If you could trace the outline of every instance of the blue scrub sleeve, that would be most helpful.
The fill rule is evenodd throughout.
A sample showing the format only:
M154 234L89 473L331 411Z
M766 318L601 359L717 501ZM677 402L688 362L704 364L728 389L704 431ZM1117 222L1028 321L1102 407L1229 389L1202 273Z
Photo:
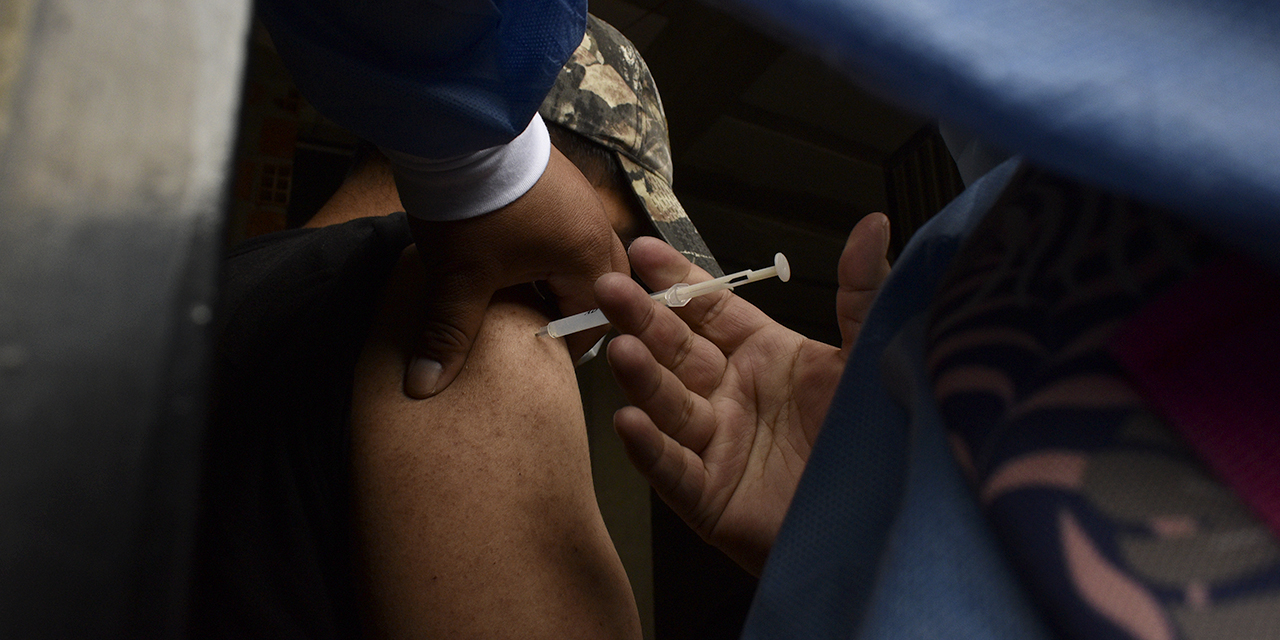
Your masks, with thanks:
M455 158L507 143L525 131L565 61L581 41L585 30L586 2L582 0L259 0L257 8L300 92L325 116L381 147L432 160Z

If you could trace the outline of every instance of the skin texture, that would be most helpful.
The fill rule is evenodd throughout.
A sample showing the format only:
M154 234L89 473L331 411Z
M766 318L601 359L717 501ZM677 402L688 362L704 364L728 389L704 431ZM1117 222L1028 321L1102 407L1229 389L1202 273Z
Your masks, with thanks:
M866 216L852 231L838 266L837 316L842 335L841 348L808 339L780 325L728 290L696 298L683 308L670 309L650 299L641 287L625 276L609 274L597 281L595 292L601 308L622 335L611 342L607 354L617 380L633 405L616 413L615 426L633 463L661 496L698 534L758 576L781 524L862 322L890 268L885 256L889 238L888 219L879 213ZM629 256L634 270L651 290L660 290L679 282L697 283L711 278L673 249L654 238L641 238L631 245Z
M527 286L501 289L487 302L464 368L449 386L425 400L405 394L407 363L417 354L429 288L416 247L408 248L386 284L375 320L357 365L352 400L353 539L368 637L382 638L639 638L639 617L625 572L604 526L593 491L585 423L566 341L534 338L535 330L548 322L551 305ZM402 210L390 166L383 158L357 170L306 226L318 227ZM624 229L635 225L634 211L621 198L607 196L593 201ZM586 183L579 173L574 188Z
M405 396L400 379L416 339L422 310L423 273L412 248L407 250L385 293L381 311L358 363L353 398L352 444L355 505L353 525L358 536L369 632L376 638L639 638L640 625L630 586L600 516L592 487L585 425L569 352L563 342L534 338L534 331L549 320L529 287L500 291L490 303L464 369L451 386L426 401Z
M389 162L380 156L374 160L367 162L358 170L349 175L339 189L303 227L314 228L336 224L363 217L383 216L404 210L394 183L394 178Z

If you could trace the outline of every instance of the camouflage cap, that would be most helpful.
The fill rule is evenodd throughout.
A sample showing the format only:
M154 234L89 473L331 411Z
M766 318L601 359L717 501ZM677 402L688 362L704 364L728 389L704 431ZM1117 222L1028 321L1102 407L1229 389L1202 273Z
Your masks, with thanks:
M541 116L614 151L635 193L660 236L696 264L717 277L723 272L672 191L672 163L665 115L655 83L646 64L632 43L614 28L589 14L585 34L582 42L563 67L554 85L539 109Z

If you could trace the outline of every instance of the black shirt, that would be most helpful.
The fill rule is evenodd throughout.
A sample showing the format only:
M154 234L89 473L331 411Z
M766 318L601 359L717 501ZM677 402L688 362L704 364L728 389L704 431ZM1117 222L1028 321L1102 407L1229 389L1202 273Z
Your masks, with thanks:
M411 242L406 216L402 213L315 229L292 230L251 239L237 246L227 257L222 273L213 411L205 449L192 611L192 629L194 637L335 638L358 636L359 625L349 555L349 420L353 370L371 322L377 298L400 254Z

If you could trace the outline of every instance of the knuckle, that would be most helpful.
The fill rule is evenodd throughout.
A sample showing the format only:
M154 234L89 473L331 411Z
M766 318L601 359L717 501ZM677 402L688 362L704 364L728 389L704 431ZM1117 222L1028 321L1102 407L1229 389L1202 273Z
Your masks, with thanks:
M696 407L692 394L686 394L683 400L678 416L677 423L682 430L689 427L695 421Z
M701 315L699 321L699 325L704 326L714 326L725 313L732 294L720 295Z
M634 324L634 330L630 332L643 338L650 335L650 330L654 325L657 318L656 304L646 304L643 309L639 318L637 318ZM645 340L647 346L649 341Z
M696 343L695 334L691 331L685 333L682 340L677 342L671 355L671 361L670 369L674 371L682 369L692 356Z
M669 423L666 432L673 438L688 448L689 444L686 437L695 418L696 408L691 396L687 395L680 400L678 406L672 408L668 415Z
M424 351L438 354L463 352L468 348L470 341L466 333L462 329L446 322L428 321L423 326L421 337L420 348Z
M654 375L647 376L646 384L640 391L637 404L644 406L651 406L657 403L662 386L661 373Z

